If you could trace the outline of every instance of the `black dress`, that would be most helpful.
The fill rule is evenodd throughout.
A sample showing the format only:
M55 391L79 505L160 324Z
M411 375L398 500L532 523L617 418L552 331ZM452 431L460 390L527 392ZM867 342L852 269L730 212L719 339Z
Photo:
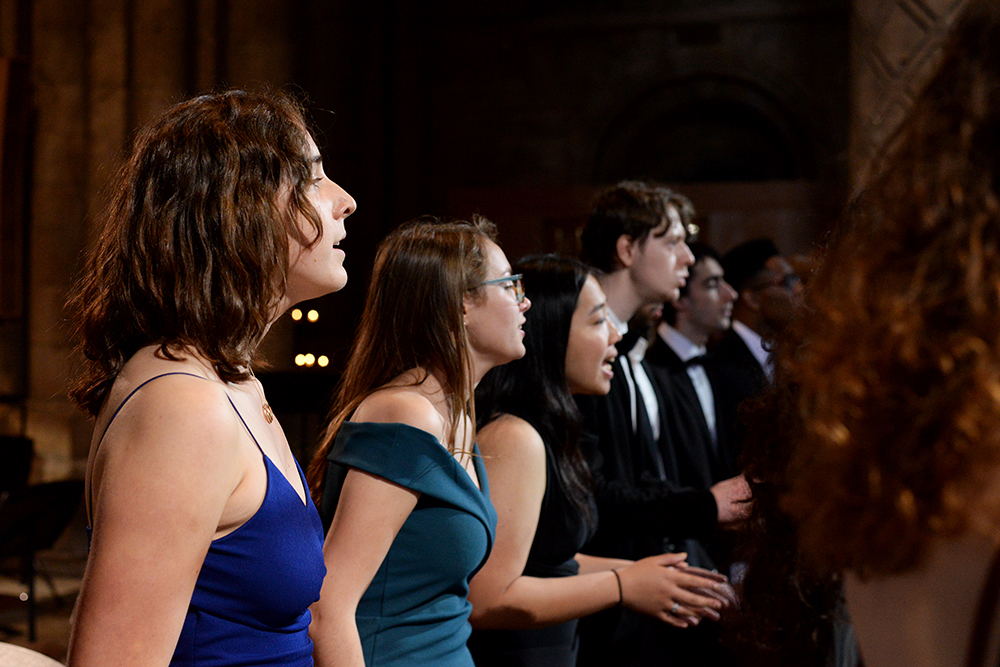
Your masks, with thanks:
M581 516L569 499L551 447L545 441L546 461L546 487L541 506L539 521L523 574L527 576L543 578L573 576L579 574L579 566L574 557L583 545L591 538L596 527L596 520ZM474 630L468 644L477 667L575 667L578 645L577 630L578 620L574 620L545 628L525 630ZM591 517L596 517L596 507L592 507Z

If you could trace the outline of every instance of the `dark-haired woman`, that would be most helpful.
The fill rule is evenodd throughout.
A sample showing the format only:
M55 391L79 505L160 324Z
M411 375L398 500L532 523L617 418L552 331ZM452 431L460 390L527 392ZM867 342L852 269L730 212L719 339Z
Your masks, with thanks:
M86 366L72 397L97 419L87 470L87 508L92 540L67 659L72 667L276 665L306 667L312 664L308 606L317 598L323 575L321 526L298 465L251 369L259 342L273 321L293 303L341 289L347 278L338 244L345 237L344 220L356 207L352 198L324 174L321 158L297 104L282 94L232 91L198 97L174 106L141 132L118 178L104 226L72 302Z
M596 279L579 262L555 256L540 256L519 261L514 270L522 274L533 304L525 325L527 353L524 358L489 372L476 393L481 426L478 437L491 483L491 495L498 514L497 538L490 558L469 587L474 631L470 644L477 666L573 667L576 661L576 619L621 604L683 628L704 618L716 619L732 594L723 576L685 566L684 554L664 554L635 562L585 556L578 552L596 528L596 510L589 485L589 472L577 445L581 419L571 395L608 393L619 334L607 317L605 297Z
M328 574L314 612L313 629L317 665L473 667L466 643L469 633L468 579L485 561L492 545L496 519L481 458L474 442L473 391L486 371L524 355L522 323L529 304L487 221L477 218L473 223L420 221L391 232L380 246L358 335L340 388L328 434L310 466L310 481L325 521L331 522L324 549Z

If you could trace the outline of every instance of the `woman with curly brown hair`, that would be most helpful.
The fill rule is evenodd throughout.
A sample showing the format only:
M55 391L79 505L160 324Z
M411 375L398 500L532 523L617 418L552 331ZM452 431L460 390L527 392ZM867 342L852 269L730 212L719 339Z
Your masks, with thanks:
M324 574L321 525L297 463L251 369L258 345L272 323L292 304L341 289L347 279L339 243L345 236L344 220L357 206L351 196L328 178L299 104L282 93L234 91L207 94L175 105L139 133L130 156L117 176L105 222L71 302L85 367L71 395L97 420L87 467L87 513L92 540L69 648L69 666L312 666L309 606L318 596Z
M786 475L788 490L782 504L798 524L799 543L808 561L829 572L845 571L847 600L867 667L980 665L986 640L997 637L998 615L988 599L997 584L986 577L1000 542L1000 5L990 0L972 0L947 43L939 69L873 167L872 177L854 204L808 291L806 316L782 348L782 374L789 384L788 406L794 413L793 449ZM981 596L986 603L976 622Z

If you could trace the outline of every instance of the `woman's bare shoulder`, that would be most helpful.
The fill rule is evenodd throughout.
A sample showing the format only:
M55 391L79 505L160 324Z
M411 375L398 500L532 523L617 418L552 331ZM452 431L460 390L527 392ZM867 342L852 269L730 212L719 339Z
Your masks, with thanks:
M239 418L229 399L226 386L204 363L191 356L172 361L158 356L152 348L143 348L126 363L118 377L98 418L95 430L95 441L106 440L113 442L124 436L136 446L144 442L159 441L163 436L181 446L186 442L210 437L221 443L229 442L239 434Z
M417 387L406 386L381 388L364 399L350 420L354 422L401 423L428 432L443 442L447 426L447 422L432 400Z
M484 455L516 455L524 457L544 457L544 443L538 431L527 421L519 417L508 414L503 414L494 419L478 430L476 438L480 448Z

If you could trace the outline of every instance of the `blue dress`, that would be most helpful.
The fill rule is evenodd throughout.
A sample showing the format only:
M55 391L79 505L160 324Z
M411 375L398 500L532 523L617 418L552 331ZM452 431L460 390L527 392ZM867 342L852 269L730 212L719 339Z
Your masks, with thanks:
M269 458L261 451L267 474L266 490L261 506L251 518L231 533L212 541L199 574L174 655L169 664L173 667L312 667L312 643L307 633L311 619L309 606L317 600L326 571L322 553L323 531L319 515L307 492L305 502ZM143 386L161 375L146 381L127 396L122 406ZM300 468L296 464L303 488L308 489ZM198 376L189 373L166 373Z
M468 474L434 436L422 430L402 424L344 422L328 455L329 466L320 510L326 527L332 520L348 469L362 470L421 494L416 506L405 521L358 606L356 617L366 667L381 667L393 665L448 667L472 667L473 662L466 645L471 629L468 620L472 608L467 598L469 579L485 564L493 543L497 516L490 502L487 476L476 446L473 461L482 489L477 488Z

